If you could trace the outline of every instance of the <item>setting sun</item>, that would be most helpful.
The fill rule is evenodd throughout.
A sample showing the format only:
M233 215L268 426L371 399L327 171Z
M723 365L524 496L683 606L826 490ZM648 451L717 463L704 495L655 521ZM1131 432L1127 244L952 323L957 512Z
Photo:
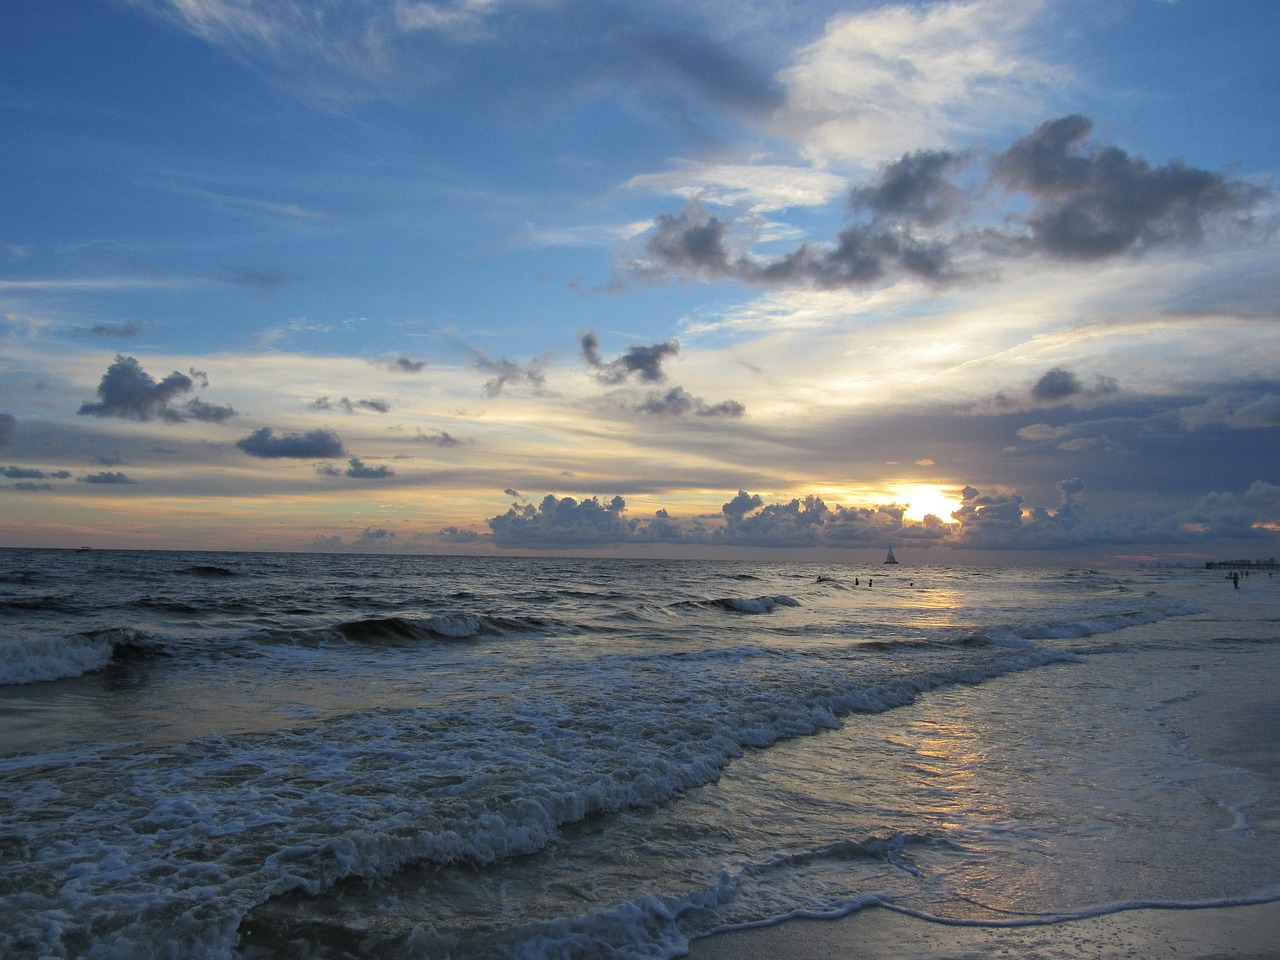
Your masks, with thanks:
M904 518L917 521L930 514L934 515L947 522L951 522L951 514L962 506L958 489L944 488L923 484L907 484L891 488L895 501L906 507Z

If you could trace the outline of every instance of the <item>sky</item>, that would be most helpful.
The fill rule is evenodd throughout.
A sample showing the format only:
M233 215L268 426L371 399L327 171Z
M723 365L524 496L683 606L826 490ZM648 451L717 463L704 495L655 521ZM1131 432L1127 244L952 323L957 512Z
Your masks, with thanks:
M1276 181L1280 152L1280 5L1271 0L731 0L51 0L0 5L0 546L877 559L891 546L908 563L1198 562L1280 554L1280 284Z

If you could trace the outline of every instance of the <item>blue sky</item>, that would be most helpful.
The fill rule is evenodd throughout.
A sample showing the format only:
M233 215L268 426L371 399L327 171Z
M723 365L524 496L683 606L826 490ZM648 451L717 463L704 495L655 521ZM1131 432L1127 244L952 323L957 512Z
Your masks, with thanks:
M21 545L697 555L767 551L791 557L871 557L890 545L919 560L1273 557L1280 534L1280 389L1275 170L1280 151L1280 74L1270 40L1280 33L1276 3L1193 0L983 0L929 3L514 0L325 0L308 5L252 0L62 0L0 10L0 171L0 544Z

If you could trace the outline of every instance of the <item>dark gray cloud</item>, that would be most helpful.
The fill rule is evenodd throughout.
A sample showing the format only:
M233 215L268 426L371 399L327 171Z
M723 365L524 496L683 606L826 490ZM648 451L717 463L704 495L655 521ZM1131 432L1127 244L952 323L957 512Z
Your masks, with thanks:
M513 504L507 512L487 521L492 541L497 545L511 547L531 546L548 548L582 546L624 542L634 537L636 524L623 516L626 505L622 497L616 496L605 504L594 497L580 501L570 497L561 498L548 494L537 507L531 504Z
M346 476L359 479L385 479L395 475L395 471L390 467L385 465L373 466L368 466L359 458L349 458L349 465L346 471Z
M1190 513L1189 520L1196 525L1203 525L1221 536L1244 540L1268 540L1274 542L1274 531L1280 528L1280 484L1259 480L1241 493L1229 492L1215 492L1202 497Z
M247 454L261 458L321 459L332 457L343 456L345 452L342 442L334 431L327 429L318 429L301 434L293 433L275 437L272 427L264 427L237 442L237 446Z
M1218 426L1223 426L1233 429L1249 429L1268 428L1280 426L1280 394L1269 391L1260 396L1241 391L1233 391L1219 394L1202 403L1182 408L1179 412L1182 422L1187 428L1195 430Z
M101 472L75 478L80 482L98 485L125 485L137 483L122 472Z
M204 422L224 423L238 415L237 411L228 406L209 404L197 396L184 404L182 410L182 418Z
M748 514L757 510L764 506L763 498L757 494L750 494L740 489L734 498L722 505L722 513L731 520L740 520Z
M634 374L642 381L656 383L665 381L665 373L661 366L667 358L677 356L680 349L678 341L671 339L655 344L630 346L623 354L609 361L604 360L599 351L599 340L594 332L588 331L580 335L580 346L583 357L595 371L594 376L601 383L613 385L622 383Z
M72 476L70 472L64 470L52 471L48 472L35 468L11 466L0 468L0 475L9 479L32 480L59 479L68 479Z
M104 375L97 389L100 401L96 403L84 402L79 409L78 414L105 417L112 416L145 421L154 419L181 420L183 415L169 408L170 401L194 389L194 380L176 370L158 382L146 373L135 358L118 355Z
M298 282L298 278L290 275L274 271L250 268L243 268L212 278L229 285L247 288L253 291L256 296L266 296L284 287Z
M879 180L872 186L855 188L851 191L850 202L855 210L867 210L877 220L889 220L929 227L937 226L953 218L965 208L964 192L947 177L948 173L960 171L968 163L965 158L952 152L923 150L906 155L882 169Z
M975 406L970 413L987 415L1017 412L1066 404L1078 407L1094 406L1110 399L1121 390L1118 381L1107 375L1094 375L1088 383L1075 372L1064 367L1056 367L1047 371L1023 393L998 393L989 401ZM1026 437L1030 439L1045 439L1045 437Z
M955 278L950 248L945 241L916 237L899 224L854 224L839 233L834 248L805 245L786 255L768 260L753 257L744 252L745 243L733 241L732 224L708 212L702 204L694 201L677 215L660 214L646 243L647 262L628 264L628 271L644 279L661 279L672 273L707 280L734 280L757 285L807 284L825 288L869 285L896 275L910 275L929 282L944 282Z
M991 161L992 178L1010 190L1023 192L1036 201L1026 221L1030 229L1029 245L1032 250L1067 259L1096 260L1134 249L1200 238L1209 219L1225 213L1245 213L1265 195L1259 188L1175 161L1156 168L1116 147L1088 147L1085 142L1093 129L1093 121L1078 114L1046 122Z
M663 392L654 392L631 406L634 411L648 416L679 417L691 415L703 417L720 417L737 418L745 415L746 407L736 400L728 400L713 404L691 394L680 385Z
M328 396L323 396L309 403L308 408L322 410L340 409L351 415L358 410L365 410L378 413L386 413L390 411L391 407L388 401L381 399L368 399L352 400L345 396L336 401L331 401Z
M493 375L485 383L483 388L486 396L493 398L500 396L506 387L514 385L526 385L541 393L545 388L545 359L536 357L525 365L509 360L504 356L495 361L477 349L473 353L478 368Z
M423 370L426 366L426 362L413 360L406 356L400 356L388 366L393 370L406 373L417 373Z
M1082 386L1077 376L1071 371L1061 368L1053 368L1042 376L1032 389L1032 395L1036 400L1050 402L1057 402L1068 398L1081 392Z
M484 536L479 532L454 526L440 528L439 535L441 539L448 543L455 544L471 544L481 542Z
M192 419L210 422L223 422L237 415L234 408L209 404L199 398L194 398L178 410L171 405L177 398L195 389L197 378L207 387L207 378L202 372L191 370L196 378L175 371L158 382L145 372L136 358L118 354L97 387L99 402L84 402L77 412L81 415L115 417L145 421L157 419L173 422L179 422Z
M127 321L114 324L103 323L95 324L89 327L76 328L77 334L99 337L125 339L134 339L150 327L149 323L145 321Z
M748 279L760 269L742 254L732 252L728 240L732 221L725 221L707 211L702 202L689 203L679 214L661 214L655 218L654 227L645 245L650 258L661 267L680 273L710 279L730 278Z
M6 446L12 443L16 435L17 421L13 415L6 413L0 413L0 446Z
M918 151L885 166L874 183L850 191L851 209L862 217L837 233L833 244L805 244L781 256L762 258L749 253L757 223L731 215L725 220L695 200L677 214L658 214L645 242L645 257L622 264L625 273L643 281L661 281L673 276L711 281L732 280L755 285L808 285L823 288L861 287L912 278L935 286L983 276L1004 258L1038 255L1059 260L1097 260L1175 242L1186 243L1199 239L1214 222L1243 227L1266 193L1262 188L1175 161L1156 168L1116 147L1087 144L1093 125L1088 118L1073 116L1047 122L991 159L988 172L992 182L1004 188L1006 206L975 211L964 188L955 179L973 163L972 157L943 151ZM970 212L982 215L966 223Z
M452 448L460 445L464 442L454 437L446 431L437 431L430 434L424 433L419 429L415 438L417 441L444 448Z

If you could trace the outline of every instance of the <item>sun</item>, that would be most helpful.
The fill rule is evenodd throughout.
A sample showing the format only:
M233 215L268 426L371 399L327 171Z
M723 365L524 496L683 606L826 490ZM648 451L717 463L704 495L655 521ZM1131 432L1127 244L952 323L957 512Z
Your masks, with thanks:
M920 522L926 515L933 514L945 522L951 522L951 514L962 506L958 489L952 489L925 484L912 483L893 486L892 491L896 502L907 506L903 518Z

